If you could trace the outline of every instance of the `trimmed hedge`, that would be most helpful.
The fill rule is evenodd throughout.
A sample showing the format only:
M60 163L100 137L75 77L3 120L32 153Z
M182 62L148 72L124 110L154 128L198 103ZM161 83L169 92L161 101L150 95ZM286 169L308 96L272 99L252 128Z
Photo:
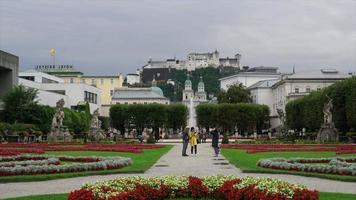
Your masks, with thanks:
M164 104L134 104L128 105L118 104L110 107L110 121L112 126L117 129L123 134L125 131L125 129L129 129L134 127L138 129L138 133L141 133L144 128L153 128L154 132L158 132L158 128L163 127L177 129L185 126L187 117L187 112L186 107L182 104L162 105Z
M268 127L267 122L269 118L269 110L268 106L264 105L251 104L247 103L243 103L231 104L224 103L222 104L201 104L196 107L197 118L197 122L199 126L208 129L212 127L221 127L224 132L233 132L237 128L240 133L257 131L259 133L264 129Z
M286 116L287 124L290 129L295 129L300 130L305 127L307 132L313 132L318 131L320 127L323 122L323 112L322 112L324 104L327 100L326 95L333 99L333 120L337 129L342 132L345 133L351 130L352 131L356 130L356 77L352 77L343 81L338 82L320 91L314 91L309 95L299 99L292 101L288 102L286 106Z

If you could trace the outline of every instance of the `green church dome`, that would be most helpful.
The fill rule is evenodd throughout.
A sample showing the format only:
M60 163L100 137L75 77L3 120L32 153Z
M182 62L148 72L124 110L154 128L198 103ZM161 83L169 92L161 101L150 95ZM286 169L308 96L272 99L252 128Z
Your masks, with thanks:
M164 96L163 93L162 89L158 87L151 87L151 90L155 93L159 95Z

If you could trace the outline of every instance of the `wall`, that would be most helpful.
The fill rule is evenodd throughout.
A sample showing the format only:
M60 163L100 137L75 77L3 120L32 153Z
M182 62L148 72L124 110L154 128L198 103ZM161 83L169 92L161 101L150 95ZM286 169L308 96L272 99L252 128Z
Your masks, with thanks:
M18 75L19 61L19 57L6 52L0 50L0 96L4 94L15 85L18 83Z

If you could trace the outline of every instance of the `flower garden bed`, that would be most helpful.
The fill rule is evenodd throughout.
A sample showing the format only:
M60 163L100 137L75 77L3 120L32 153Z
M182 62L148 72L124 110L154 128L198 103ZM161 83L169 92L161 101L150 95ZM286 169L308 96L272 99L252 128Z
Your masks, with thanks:
M273 169L277 169L297 171L320 173L331 174L356 176L356 157L349 157L343 158L338 157L334 158L287 158L289 159L283 158L272 158L259 160L257 163L257 166Z
M15 144L9 143L11 144L0 144L0 156L18 155L22 153L36 153L40 154L46 151L102 151L119 152L138 153L142 153L144 149L155 149L164 147L164 145L147 145L141 144L143 145L121 144L76 144L75 143L69 144L29 144L13 143Z
M250 177L242 178L238 178L230 176L211 176L199 178L195 177L177 176L167 176L165 177L155 177L151 178L135 177L121 177L110 181L100 182L92 184L86 184L80 189L71 192L68 198L70 200L138 200L180 198L192 198L196 199L200 198L223 199L249 199L268 200L277 199L281 200L288 199L293 199L297 200L307 199L314 200L319 199L319 195L318 191L309 190L304 186L290 183L276 179L266 178L254 178Z
M49 174L60 173L73 172L92 171L112 169L118 169L132 164L132 160L130 158L120 157L83 157L61 156L48 156L21 155L17 156L0 156L0 176L30 175L41 174ZM60 161L65 161L76 162L64 165L60 165Z
M246 152L251 154L255 153L264 152L272 152L293 151L310 151L317 152L315 151L322 152L334 152L337 154L356 154L356 145L352 144L230 144L226 145L222 145L223 148L238 149L246 150Z

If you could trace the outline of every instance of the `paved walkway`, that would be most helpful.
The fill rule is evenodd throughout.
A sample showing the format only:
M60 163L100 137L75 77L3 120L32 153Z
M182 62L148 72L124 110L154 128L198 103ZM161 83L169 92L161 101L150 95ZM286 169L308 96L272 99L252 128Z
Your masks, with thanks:
M181 157L181 144L177 144L153 166L143 174L126 174L104 175L93 176L44 181L34 182L8 183L0 184L0 199L12 197L43 194L66 193L79 188L85 183L112 179L121 176L130 176L134 175L149 176L178 175L187 175L202 176L219 174L230 175L234 175L240 177L252 176L257 177L270 177L282 179L292 183L300 183L305 185L309 188L316 189L320 191L330 192L351 193L356 194L356 183L336 181L324 179L291 175L273 174L242 173L239 169L229 163L222 155L217 158L213 157L213 151L209 143L198 145L198 156Z

